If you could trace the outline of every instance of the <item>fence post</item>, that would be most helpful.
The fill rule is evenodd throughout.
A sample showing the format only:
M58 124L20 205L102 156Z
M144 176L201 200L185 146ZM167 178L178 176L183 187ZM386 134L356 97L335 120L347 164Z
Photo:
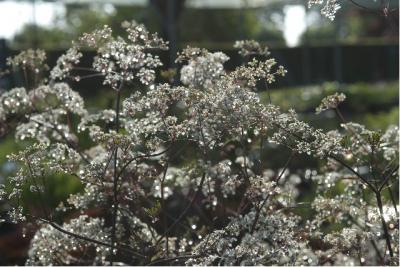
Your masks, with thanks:
M311 72L310 67L311 69L310 58L310 49L308 37L308 26L306 22L306 28L304 32L304 39L303 44L301 48L301 54L302 60L301 58L302 65L302 69L303 85L307 85L312 83L311 78ZM305 9L305 21L307 18L309 13L307 5L305 1L304 5Z
M337 15L337 21L335 24L335 28L336 36L334 44L334 54L333 52L334 60L334 77L337 82L341 83L343 82L342 61L342 45L338 39L342 37L341 28L342 30L342 19L343 17L339 15L338 17Z
M6 67L6 60L9 55L9 53L5 39L0 39L0 73L4 71ZM9 82L6 76L2 75L0 75L0 90L3 89L5 89L9 83Z

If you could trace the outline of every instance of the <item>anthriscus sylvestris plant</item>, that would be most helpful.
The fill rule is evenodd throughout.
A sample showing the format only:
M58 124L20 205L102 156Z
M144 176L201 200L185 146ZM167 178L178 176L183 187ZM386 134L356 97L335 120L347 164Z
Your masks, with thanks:
M167 43L136 22L125 22L126 37L115 37L108 26L82 36L57 62L48 75L44 52L29 50L9 60L9 67L25 76L25 85L0 94L0 121L3 134L10 133L14 128L16 141L30 142L26 148L8 157L19 168L0 190L2 199L8 203L8 212L5 221L36 224L37 230L30 244L26 265L330 265L398 265L398 208L393 189L398 184L398 126L391 126L384 132L369 131L362 125L346 121L338 106L347 98L341 92L322 99L316 113L334 110L342 121L340 129L327 132L313 127L300 119L294 110L283 111L271 101L267 104L262 103L256 88L267 85L286 75L286 70L271 57L267 48L254 41L238 41L235 46L244 58L244 64L229 72L223 66L230 59L225 53L189 47L179 53L176 60L180 67L180 86L158 82L157 76L163 66L156 52L168 48ZM99 77L114 95L112 109L86 108L84 99L70 85L90 77ZM48 180L59 174L79 180L83 189L52 208L44 202L49 193ZM285 147L289 155L278 169L266 169L262 153L274 146ZM313 157L322 163L319 169L293 170L291 164L301 157ZM304 181L315 186L316 196L309 203L299 202L299 195L304 194ZM29 189L39 200L39 208L32 210L23 205L23 193ZM87 48L97 51L90 66L79 62ZM299 208L311 211L307 218L298 212Z

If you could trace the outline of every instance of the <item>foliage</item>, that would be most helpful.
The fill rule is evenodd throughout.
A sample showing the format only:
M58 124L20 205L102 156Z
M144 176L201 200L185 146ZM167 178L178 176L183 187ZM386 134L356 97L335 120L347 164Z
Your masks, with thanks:
M13 89L0 95L0 124L7 130L15 126L15 140L33 143L8 158L19 167L8 182L12 186L0 188L0 196L11 205L5 220L12 222L28 221L40 227L32 240L27 265L110 265L117 264L140 265L182 264L193 265L241 264L264 265L353 265L357 264L380 265L398 265L398 205L393 190L398 184L398 127L393 125L384 131L373 131L358 123L346 122L339 108L345 97L341 94L325 97L319 110L323 113L333 110L343 122L338 129L327 131L315 128L300 119L295 110L284 111L273 103L263 104L256 89L259 83L269 84L285 75L286 70L267 54L268 50L252 40L237 42L236 46L245 57L245 63L228 73L222 64L229 59L224 53L189 47L178 54L177 63L181 64L180 85L156 82L157 69L163 65L154 50L167 48L167 44L155 34L149 33L144 26L135 22L123 22L127 38L115 36L108 25L84 35L58 60L56 65L43 80L45 69L42 51L28 51L8 61L15 71L27 72L35 77L26 80L27 86ZM102 77L104 85L109 87L115 96L115 109L86 109L84 100L66 81L77 81L91 77ZM73 176L81 182L83 189L69 197L55 208L46 205L45 200L49 191L47 180L60 175ZM275 146L285 146L290 153L279 169L266 169L261 154ZM320 163L318 169L295 170L291 167L296 158L313 157ZM37 209L30 209L21 204L26 187L40 199ZM80 64L81 51L88 47L97 51L91 66ZM300 201L306 184L314 188L316 197L305 203ZM299 216L295 211L305 205L312 211L307 218ZM80 141L86 134L91 140L84 145ZM189 152L193 156L176 158ZM131 96L124 97L126 90Z
M280 88L276 90L264 91L260 93L262 102L267 103L269 93L274 103L278 103L284 111L293 108L299 112L314 112L316 106L320 104L321 99L337 92L342 93L346 95L346 101L341 104L341 108L351 113L348 115L361 114L365 114L369 111L382 111L397 106L399 97L398 84L398 80L393 82L367 83L362 82L351 84L340 84L336 82L326 82L320 85L303 86L299 87L284 88Z

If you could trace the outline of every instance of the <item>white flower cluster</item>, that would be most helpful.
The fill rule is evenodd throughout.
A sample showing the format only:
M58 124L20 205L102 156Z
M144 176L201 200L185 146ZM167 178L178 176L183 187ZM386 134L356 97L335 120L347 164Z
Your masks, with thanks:
M30 70L36 73L39 73L42 69L43 68L48 68L45 64L46 59L46 55L45 51L41 50L35 50L29 49L25 51L24 51L12 58L8 58L7 61L7 65L11 66L14 69L22 69L26 71Z
M253 40L243 40L239 41L236 41L233 47L239 49L239 54L245 57L256 55L261 55L268 56L270 53L268 48L267 47L263 47L257 42Z
M323 99L322 100L320 105L316 108L316 112L317 114L321 113L321 112L329 109L333 109L337 108L340 103L344 101L345 101L346 97L343 93L337 94L339 93L336 93L333 95L328 96Z
M20 114L29 109L29 98L25 89L25 88L20 87L22 88L15 88L11 90L0 95L0 119L1 121L5 121L9 116L16 115Z
M107 264L106 257L109 253L109 248L106 248L84 241L61 232L50 225L44 225L38 231L33 238L31 247L29 251L29 257L25 265L70 265L77 264L94 265L102 265ZM95 236L96 240L104 242L109 239L109 230L104 227L104 220L97 218L91 218L86 215L82 215L76 219L72 219L70 222L62 224L62 228L67 231L84 236ZM83 254L86 252L89 256L83 258L77 255Z
M343 150L341 144L341 135L334 131L325 133L319 129L315 129L305 122L298 120L297 115L294 110L291 110L287 113L279 113L279 110L275 110L271 115L274 119L271 120L272 127L276 129L270 140L279 144L284 144L293 150L297 151L299 153L304 153L309 155L313 155L324 158L334 155L339 155Z
M341 7L337 0L308 0L308 6L310 7L314 5L323 5L323 7L321 10L321 14L322 14L331 20L334 20L335 17L337 12Z
M153 83L155 76L154 68L161 66L162 64L158 56L147 52L148 49L167 49L167 44L155 34L150 34L143 25L132 22L124 22L123 25L128 35L127 41L121 37L113 38L111 28L107 25L102 28L89 34L85 34L80 38L79 42L69 49L65 55L61 56L51 74L51 79L64 79L70 76L72 70L82 68L76 65L78 65L82 56L81 47L87 47L97 50L97 55L94 59L91 69L86 70L97 73L94 75L104 76L104 84L111 85L112 88L117 89L122 82L129 82L137 78L145 85ZM77 75L73 77L77 81L81 80L81 76Z
M205 255L191 259L186 262L187 265L288 265L307 264L312 263L312 259L304 262L303 253L307 251L307 245L302 241L300 237L296 237L296 229L299 218L293 215L284 214L280 212L268 213L266 212L260 217L258 225L251 234L250 230L256 216L254 210L245 215L235 218L222 230L217 230L204 237L202 241L193 249L196 255Z
M254 58L244 66L238 68L230 75L233 80L239 83L252 88L256 86L257 81L264 79L268 84L270 84L276 81L276 76L285 76L286 72L283 66L278 66L273 72L273 69L277 63L274 58L263 61L260 61Z
M51 79L55 80L58 79L63 79L67 78L69 74L75 65L79 63L81 57L83 56L81 52L78 52L77 48L75 47L71 47L73 48L68 49L66 53L58 58L57 61L56 65L51 71L50 75Z
M199 55L194 52L189 52L193 49L189 48L186 48L185 54L192 54L187 65L183 66L180 73L181 77L181 82L185 85L195 88L208 88L215 84L225 72L223 64L230 59L228 56L221 52L212 53L203 50Z
M31 90L27 93L25 88L15 88L5 93L0 96L0 121L19 120L19 124L16 129L16 135L17 139L24 140L28 138L35 139L49 144L51 138L58 140L64 139L73 140L75 137L71 134L68 126L63 124L63 119L70 114L76 114L83 117L87 112L84 108L83 100L78 93L74 91L65 83L56 83L52 85L42 85ZM25 115L27 121L19 119Z

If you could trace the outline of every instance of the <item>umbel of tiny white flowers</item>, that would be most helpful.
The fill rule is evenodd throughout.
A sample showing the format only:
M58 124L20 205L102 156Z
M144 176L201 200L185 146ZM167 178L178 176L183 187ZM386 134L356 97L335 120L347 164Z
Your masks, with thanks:
M308 0L308 6L309 8L314 5L323 5L322 9L321 10L321 14L322 14L331 20L334 20L335 16L337 12L341 7L339 3L340 0Z
M295 110L283 111L276 105L262 103L256 85L260 80L270 84L287 72L271 57L267 48L254 41L239 41L234 45L246 59L244 64L229 72L223 66L230 58L223 53L188 47L178 54L176 61L182 65L179 86L156 82L157 69L162 67L160 59L153 53L154 49L166 49L166 43L137 22L124 22L127 38L115 36L109 26L84 35L57 62L48 79L44 78L45 55L39 51L24 52L9 61L15 72L38 68L37 75L26 79L26 87L17 87L0 95L0 123L14 129L16 141L30 142L27 147L8 157L19 168L7 181L10 186L0 185L0 196L10 207L5 221L35 223L38 229L32 240L26 265L104 265L121 264L134 265L161 264L192 265L361 265L398 265L398 208L393 189L397 182L399 128L391 125L385 132L370 131L362 125L345 121L339 110L339 104L345 100L344 94L336 94L323 98L317 112L333 108L343 121L340 128L327 132L313 127L301 120ZM104 85L116 90L115 109L85 108L85 101L67 82L71 79L77 81L90 77L103 77ZM55 209L46 205L46 198L50 194L49 181L60 175L78 180L83 189L61 201ZM279 170L267 169L261 153L277 144L292 151ZM304 155L316 157L321 165L315 169L293 169L291 162ZM307 203L300 202L298 197L303 194L304 183L314 185L316 197ZM39 204L34 210L23 204L24 190L29 190L38 198ZM97 51L90 67L80 63L85 46ZM310 210L310 217L299 217L301 208ZM139 90L133 80L139 80L143 85ZM122 90L129 90L130 96L123 98ZM84 135L91 141L82 145Z

